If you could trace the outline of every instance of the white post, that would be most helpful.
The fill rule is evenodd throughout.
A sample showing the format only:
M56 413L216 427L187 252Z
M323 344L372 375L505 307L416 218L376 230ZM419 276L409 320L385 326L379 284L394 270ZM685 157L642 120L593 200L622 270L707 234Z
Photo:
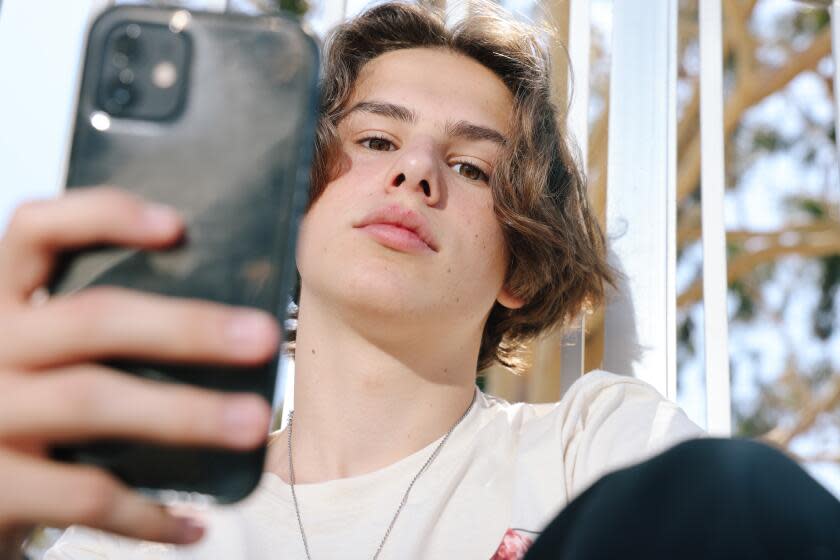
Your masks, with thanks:
M840 13L840 0L833 0L830 12L831 25L832 29L832 54L834 65L834 93L835 115L835 130L840 132L840 88L840 58L838 51L840 48L840 23L837 19L837 14ZM840 142L835 141L838 148L838 155L840 155Z
M580 162L585 173L588 169L588 120L589 86L590 38L590 0L571 0L569 7L569 16L568 47L571 64L571 73L573 88L571 92L571 104L567 125L580 150ZM585 339L585 317L582 316L580 320L563 339L561 351L561 395L570 387L572 383L584 373Z
M568 123L569 128L580 149L581 163L586 170L588 155L588 132L589 72L591 44L590 11L590 0L570 0L569 13L569 19L568 48L570 57L573 80L573 88Z
M676 246L675 222L676 164L676 74L677 0L647 0L643 2L618 1L614 3L608 158L607 229L615 264L622 269L626 277L621 290L608 305L605 320L605 368L618 373L628 373L646 381L668 398L676 399L676 304L675 281Z
M731 435L731 407L728 345L727 270L724 212L724 154L722 60L722 29L720 0L704 0L699 3L700 76L701 167L704 325L707 430L710 434L725 437Z

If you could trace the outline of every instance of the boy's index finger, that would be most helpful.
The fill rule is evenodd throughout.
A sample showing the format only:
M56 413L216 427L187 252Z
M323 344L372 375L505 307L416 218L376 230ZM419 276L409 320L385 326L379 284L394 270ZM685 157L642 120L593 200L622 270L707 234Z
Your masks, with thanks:
M112 287L96 287L55 297L36 307L21 308L0 317L0 335L6 342L0 349L0 362L6 367L37 369L65 364L114 358L142 359L168 363L225 364L246 366L263 364L274 357L280 345L280 328L278 322L267 313L255 309L232 307L214 302L177 298Z
M0 302L26 302L33 292L48 282L58 253L93 245L104 244L153 249L166 247L178 240L183 233L184 222L174 209L154 203L147 203L135 196L115 188L98 187L75 190L55 199L41 200L24 203L14 213L5 236L0 243Z

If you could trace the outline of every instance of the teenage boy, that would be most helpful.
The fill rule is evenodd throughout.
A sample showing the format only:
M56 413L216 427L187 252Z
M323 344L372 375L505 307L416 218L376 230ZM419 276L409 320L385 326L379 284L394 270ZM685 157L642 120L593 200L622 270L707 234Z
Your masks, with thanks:
M645 459L675 443L702 434L679 409L639 380L594 371L576 383L558 404L508 404L476 390L475 373L497 360L517 370L517 351L524 341L575 316L584 305L599 303L613 273L605 262L603 238L588 208L584 182L569 153L550 94L547 62L536 34L489 7L478 9L456 30L447 30L437 15L409 5L387 4L370 10L336 30L327 47L311 203L302 225L297 257L301 281L293 346L296 368L295 410L285 431L271 436L265 475L258 490L239 505L193 511L208 533L192 548L139 542L73 526L46 557L50 558L522 558L532 542L565 505L608 471ZM223 441L200 431L214 429L220 403L196 391L164 397L157 388L133 386L113 373L73 364L50 372L54 385L82 379L102 424L96 430L178 441L199 439L242 446L255 445L268 411L234 415L233 433L245 432L240 439ZM194 325L217 310L108 290L27 308L29 325L41 325L50 308L93 306L99 322L87 323L88 347L76 338L73 346L52 330L54 354L80 362L105 350L135 353L140 339L159 354L205 356L213 333L173 334L166 344L150 328L167 322ZM9 235L4 257L29 273L9 275L21 298L43 282L60 233L73 239L61 247L102 240L155 247L166 244L177 234L175 221L160 220L155 234L99 216L83 233L80 219L106 208L130 216L137 206L116 192L92 192L26 209ZM74 522L148 540L191 543L202 531L186 522L178 535L164 516L98 473L67 466L61 481L55 465L29 458L67 502L58 516L59 503L33 487L43 508L23 519ZM154 408L187 396L202 409L210 427L184 427L185 419L172 413L143 428L107 403L106 389L120 383ZM214 348L215 359L257 360L275 347L270 330L258 319L235 327L237 356ZM107 311L123 311L149 301L142 320L131 321L134 338L105 342L104 323ZM25 339L14 359L16 382L32 385L33 341ZM69 478L83 473L96 482L74 489ZM63 411L79 430L79 410ZM37 433L55 436L57 424ZM74 511L73 500L87 505ZM48 223L61 214L60 226Z

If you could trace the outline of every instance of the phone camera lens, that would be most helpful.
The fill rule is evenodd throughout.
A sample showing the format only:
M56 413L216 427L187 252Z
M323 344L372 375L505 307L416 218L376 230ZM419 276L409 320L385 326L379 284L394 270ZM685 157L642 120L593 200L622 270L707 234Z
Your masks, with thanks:
M112 57L112 61L114 65L119 68L126 68L129 63L129 59L124 53L120 52L115 52Z
M112 59L115 65L119 67L125 67L132 61L136 60L140 53L140 42L137 36L132 36L127 31L122 33L114 40L113 47L113 52Z
M132 94L130 88L123 86L117 86L112 92L112 98L114 102L122 106L127 106L132 100Z
M106 109L113 114L119 114L123 112L133 105L137 100L137 95L135 90L130 83L124 83L121 81L117 81L109 87L106 99Z

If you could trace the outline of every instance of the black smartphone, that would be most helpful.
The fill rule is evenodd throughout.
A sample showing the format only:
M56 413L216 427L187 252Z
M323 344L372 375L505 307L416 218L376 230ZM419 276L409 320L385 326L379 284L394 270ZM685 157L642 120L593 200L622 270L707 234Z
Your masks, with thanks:
M89 32L65 188L107 184L122 187L148 200L175 206L186 220L186 239L176 247L161 251L145 251L114 247L98 247L65 255L50 286L52 293L67 293L95 285L114 285L171 296L203 299L264 309L283 319L295 272L294 253L298 221L307 202L317 104L318 44L296 21L279 16L253 16L205 13L176 9L121 6L104 11L94 22ZM159 497L195 492L221 503L235 502L253 491L262 474L266 448L242 453L212 448L166 446L127 441L96 441L57 446L51 452L56 459L94 464L108 470L129 485ZM278 356L258 367L223 367L212 364L179 365L119 360L107 364L130 374L165 382L193 384L218 390L257 393L270 402L275 392Z

